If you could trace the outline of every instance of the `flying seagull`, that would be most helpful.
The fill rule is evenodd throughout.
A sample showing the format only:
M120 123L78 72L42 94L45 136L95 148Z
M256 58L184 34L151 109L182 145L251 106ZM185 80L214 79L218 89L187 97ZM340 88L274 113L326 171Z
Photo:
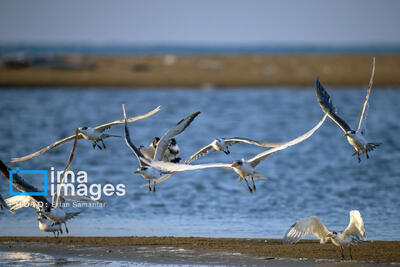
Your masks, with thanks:
M244 180L246 183L248 188L251 193L256 190L254 182L254 178L266 178L254 170L257 165L268 157L275 153L288 147L299 143L305 140L311 136L323 123L327 117L326 113L319 123L306 133L296 138L277 147L272 148L263 152L248 160L243 159L234 161L232 164L219 163L203 164L194 165L186 164L176 164L172 163L153 160L153 161L142 158L142 161L154 168L164 171L169 172L174 172L192 170L202 169L207 168L221 168L232 169L239 175L238 182ZM170 177L161 177L154 182L159 183L169 178ZM251 179L253 183L253 188L249 187L248 179Z
M185 130L200 112L195 112L180 121L174 126L168 130L166 134L158 141L156 150L155 151L153 160L162 161L167 150L171 142L171 139ZM142 160L146 158L141 151L131 142L129 130L125 121L124 133L125 139L126 144L132 151L137 158L139 162L140 167L134 172L135 174L139 173L143 178L148 179L149 183L148 182L149 191L151 191L151 187L150 185L153 180L158 178L163 177L163 173L158 170L153 168ZM123 103L122 107L123 107L124 118L126 121L126 115L125 106ZM155 191L155 183L153 183L153 191ZM165 175L170 175L169 173Z
M365 153L368 160L369 155L367 154L382 143L377 143L367 142L365 138L366 127L365 123L367 115L368 107L368 102L372 87L375 69L375 58L374 56L373 61L372 71L369 84L359 120L358 126L356 130L352 130L348 124L341 118L337 115L336 110L329 95L326 91L323 86L320 82L318 76L316 79L316 94L320 105L322 109L344 132L344 136L346 136L349 143L354 147L355 151L353 154L358 156L358 161L360 164L360 155Z
M344 259L344 247L347 246L349 247L350 257L352 259L351 249L350 245L355 245L363 241L366 241L364 222L360 212L357 210L353 210L349 212L350 216L350 220L349 224L345 230L340 232L330 231L325 226L318 217L314 216L304 218L294 223L286 233L283 239L283 243L290 244L296 243L305 236L310 235L314 236L320 239L320 244L325 244L328 239L331 238L333 244L340 247L342 259Z
M78 128L80 132L78 138L81 139L83 138L87 140L91 140L94 148L97 146L101 149L101 146L96 143L101 142L104 149L105 147L103 139L114 136L112 135L102 133L111 127L116 125L123 124L125 120L117 120L112 122L106 123L96 127L84 127ZM38 151L28 155L21 157L17 158L13 158L9 163L15 163L25 161L40 155L60 145L70 141L74 139L75 135L70 136L65 138L57 141L42 149ZM153 110L143 115L138 116L127 119L127 122L132 122L146 118L153 115L161 110L161 105Z
M205 146L200 149L187 159L184 163L187 164L205 155L214 148L214 151L223 151L226 155L230 154L229 147L230 146L239 142L244 143L251 144L263 147L277 147L284 144L285 143L275 143L261 142L248 139L246 138L235 137L231 138L218 138L214 139L211 143Z
M166 151L163 160L166 161L177 163L182 159L178 157L177 156L180 151L179 146L178 146L175 138L172 138L167 150ZM152 143L147 147L141 145L139 148L145 158L149 159L153 159L160 139L159 137L155 137Z

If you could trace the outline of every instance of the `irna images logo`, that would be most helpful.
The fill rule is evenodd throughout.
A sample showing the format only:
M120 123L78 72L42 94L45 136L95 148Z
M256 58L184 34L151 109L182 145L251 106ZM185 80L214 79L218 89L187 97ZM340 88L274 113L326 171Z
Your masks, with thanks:
M57 171L51 166L50 171L44 170L21 170L18 168L10 171L9 187L10 195L13 196L19 195L38 196L48 196L48 177L50 174L50 192L51 196L58 194L66 196L74 196L89 197L95 200L99 200L102 196L106 196L110 197L114 195L123 196L126 194L126 188L125 184L119 184L115 185L111 184L88 184L88 175L86 171L77 171L76 173L70 170L65 173L65 177L63 182L61 185L61 181L64 171ZM41 175L43 180L44 188L43 192L13 192L13 178L14 174L18 174L22 175L27 174Z

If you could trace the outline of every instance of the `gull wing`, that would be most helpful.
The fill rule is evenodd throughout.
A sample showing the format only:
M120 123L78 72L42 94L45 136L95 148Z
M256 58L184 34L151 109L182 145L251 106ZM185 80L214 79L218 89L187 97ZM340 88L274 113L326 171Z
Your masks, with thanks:
M351 131L351 129L349 125L341 118L336 114L336 109L333 105L330 95L328 94L319 80L319 76L316 79L316 93L318 100L319 103L324 113L328 114L328 115L344 132Z
M20 177L18 173L14 173L13 175L12 184L14 188L21 192L40 192L38 189L28 183L23 179ZM46 211L50 210L51 204L44 196L33 196L31 197L37 201L37 202L41 202L42 206ZM10 169L0 160L0 171L7 180L9 181L10 177L10 172L9 174Z
M368 88L367 89L366 97L365 98L362 109L358 125L357 132L360 131L361 131L362 134L365 134L366 122L365 122L367 117L368 109L369 105L368 104L369 97L371 92L372 84L373 86L373 81L375 70L375 57L373 57L372 70Z
M326 114L325 114L319 123L316 125L310 130L304 134L292 140L287 142L282 145L268 150L257 155L248 161L251 167L255 167L256 166L262 161L274 153L281 150L285 149L290 146L292 146L301 142L307 139L311 136L312 136L315 131L322 125L328 115Z
M66 212L65 221L66 221L80 214L82 212L80 211L78 212Z
M156 152L154 158L154 160L158 161L162 161L165 153L170 143L171 139L185 130L200 112L199 111L190 115L178 122L175 126L168 130L166 134L162 137L157 145Z
M49 150L54 148L58 146L74 139L75 137L75 135L71 135L71 136L65 138L57 141L46 147L38 151L28 155L18 158L12 158L12 160L7 163L16 163L20 162L25 161L38 156L44 153ZM80 139L84 138L83 137L83 135L81 132L78 137Z
M76 128L74 142L73 147L70 153L70 155L62 176L60 183L61 186L64 182L65 177L68 170L72 162L77 146L79 134L79 130L77 129ZM58 204L60 192L60 187L58 187L57 193L57 197L55 201L55 210L58 206Z
M139 162L140 167L144 166L142 165L146 165L148 164L144 164L144 162L140 159L145 158L141 151L131 142L130 135L127 124L125 106L125 104L122 104L124 119L124 135L125 141L127 145L131 150L137 158Z
M276 143L270 142L262 142L249 139L245 138L238 137L234 137L232 138L224 138L225 142L227 142L231 143L230 145L234 143L236 143L240 142L255 145L263 147L277 147L282 145L286 142L274 142Z
M287 244L291 244L296 243L305 236L310 235L314 236L320 239L320 243L325 243L327 238L329 231L319 218L315 216L310 216L312 217L307 217L300 220L293 224L290 228L286 233L283 239L283 243Z
M208 145L203 147L193 154L190 157L185 160L184 164L188 164L193 161L199 158L204 155L205 155L213 148L211 144L211 143Z
M142 159L152 167L163 171L170 172L177 172L182 171L195 170L207 168L226 168L230 169L231 168L231 164L218 163L204 164L193 165L187 164L181 164L168 162L160 161L147 161L146 159Z
M146 159L150 159L150 160L154 159L155 152L155 148L152 146L147 147L141 146L140 145L139 149L142 154L143 154Z
M126 120L129 124L129 122L133 122L139 120L144 119L153 115L161 110L162 108L163 107L159 106L158 107L151 111L145 114L139 116L128 118ZM96 130L100 132L102 132L107 129L108 129L112 126L125 123L124 122L124 120L118 120L111 122L95 127Z
M350 217L350 221L349 224L345 230L344 231L345 234L348 234L354 236L358 238L362 238L365 242L366 239L364 222L360 212L357 210L353 210L349 212Z
M31 196L28 196L18 195L16 196L15 196L5 199L5 202L9 208L10 212L12 212L15 210L16 210L27 207L32 207L38 210L40 210L40 206L38 202Z

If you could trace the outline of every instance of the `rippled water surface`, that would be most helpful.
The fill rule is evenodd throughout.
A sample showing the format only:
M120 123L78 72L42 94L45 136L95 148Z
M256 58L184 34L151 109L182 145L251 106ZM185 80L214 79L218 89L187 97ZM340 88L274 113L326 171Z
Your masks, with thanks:
M367 138L384 143L366 160L364 156L360 165L352 155L353 150L342 135L342 131L329 119L308 141L274 154L255 169L269 179L256 181L257 192L250 195L244 183L237 184L237 175L231 170L211 169L180 173L158 186L156 193L148 192L143 178L132 173L139 165L122 138L106 139L106 151L93 150L89 141L80 141L71 170L88 172L88 184L126 184L126 195L102 198L108 205L104 208L88 208L79 216L69 222L70 235L110 236L155 235L229 237L282 237L291 224L302 217L317 215L331 230L343 230L348 224L348 212L353 209L360 209L365 221L367 238L378 240L400 240L399 224L400 220L400 144L398 140L400 124L400 90L373 90L370 100ZM97 125L122 118L121 103L126 103L128 116L142 114L160 105L164 107L162 111L147 119L129 124L133 143L148 145L155 136L162 136L169 127L187 115L198 110L202 112L185 132L176 137L181 149L181 157L185 158L217 137L239 136L264 141L287 141L309 130L320 120L323 114L318 104L313 90L293 90L280 88L280 90L261 90L249 89L214 91L188 90L76 90L53 89L49 90L0 90L0 119L2 123L0 134L0 159L6 161L13 157L29 154L59 139L71 135L76 127ZM0 235L47 235L38 229L34 209L18 209L16 216L0 210ZM365 91L349 89L330 92L339 113L351 125L356 127ZM72 144L68 143L31 160L9 166L20 170L64 169ZM231 162L236 159L252 157L264 149L242 144L231 146L231 154L212 152L196 162ZM9 196L7 180L0 179L0 194ZM117 126L107 132L123 136L123 127ZM37 186L41 181L32 181Z

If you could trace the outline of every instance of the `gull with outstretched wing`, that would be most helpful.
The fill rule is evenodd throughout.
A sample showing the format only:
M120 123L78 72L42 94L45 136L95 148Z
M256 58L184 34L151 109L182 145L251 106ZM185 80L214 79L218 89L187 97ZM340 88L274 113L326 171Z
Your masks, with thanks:
M280 146L272 148L263 152L248 160L243 159L234 161L232 164L217 163L192 165L190 164L178 164L156 160L153 161L142 158L142 161L154 168L164 171L169 172L175 172L193 170L209 168L222 168L233 169L239 176L238 183L244 179L250 192L257 190L254 183L254 178L266 178L254 170L254 169L259 163L276 152L285 149L290 146L297 144L309 138L323 123L327 117L326 113L316 126L304 134L288 142L282 143ZM249 187L248 179L251 179L253 183L253 188ZM154 181L158 183L166 180L166 178L161 178Z
M332 231L328 230L318 217L314 216L304 218L294 223L286 233L283 239L283 243L288 244L293 244L298 242L302 238L308 235L314 236L320 239L320 244L325 244L328 239L331 238L333 244L340 247L342 259L344 259L344 247L347 246L349 247L350 257L352 259L351 249L350 245L354 245L366 240L365 229L364 222L360 212L357 210L353 210L349 212L350 220L349 224L346 229L340 232Z
M360 155L365 153L368 160L369 156L368 153L374 149L382 143L367 142L365 138L366 126L366 119L368 108L368 102L372 87L375 70L375 58L374 56L373 61L372 71L369 84L359 120L358 126L356 130L352 130L350 126L340 117L337 114L336 109L333 105L331 98L324 88L317 76L316 81L316 94L320 105L324 113L326 113L344 132L344 136L346 136L349 143L354 147L355 151L353 155L358 155L358 162L361 162Z
M214 151L222 151L226 154L230 154L229 147L230 146L237 143L245 143L263 147L277 147L283 144L282 142L280 143L274 143L255 141L250 139L238 137L235 137L231 138L217 138L214 140L209 144L203 147L196 152L187 159L184 163L187 164L205 155L214 148Z
M151 167L144 161L145 157L141 151L132 143L130 136L129 130L125 121L124 133L125 141L127 145L132 151L137 158L139 162L139 168L133 173L142 175L141 176L149 181L148 186L150 192L152 190L150 185L155 179L163 177L163 173L156 169ZM195 112L180 121L174 126L167 131L164 135L158 142L157 147L154 154L154 160L161 161L163 160L166 152L170 144L172 139L177 135L184 131L191 123L200 112ZM126 118L125 105L123 104L123 109L124 121ZM153 182L153 192L155 192L155 185L157 184ZM165 174L168 175L173 175L171 174Z
M104 144L103 139L110 137L121 137L119 136L102 133L111 127L116 125L123 124L125 120L117 120L112 122L106 123L96 127L82 127L78 128L80 132L78 138L80 139L84 139L92 141L93 148L98 147L99 149L103 149L98 143L100 141L105 149L106 147ZM40 155L47 151L59 146L70 141L74 139L75 135L70 136L65 138L57 141L42 149L38 151L28 155L21 157L17 158L13 158L9 163L15 163L25 161L31 159ZM151 116L161 110L161 105L153 110L145 114L139 116L128 118L126 122L132 122L146 118Z

